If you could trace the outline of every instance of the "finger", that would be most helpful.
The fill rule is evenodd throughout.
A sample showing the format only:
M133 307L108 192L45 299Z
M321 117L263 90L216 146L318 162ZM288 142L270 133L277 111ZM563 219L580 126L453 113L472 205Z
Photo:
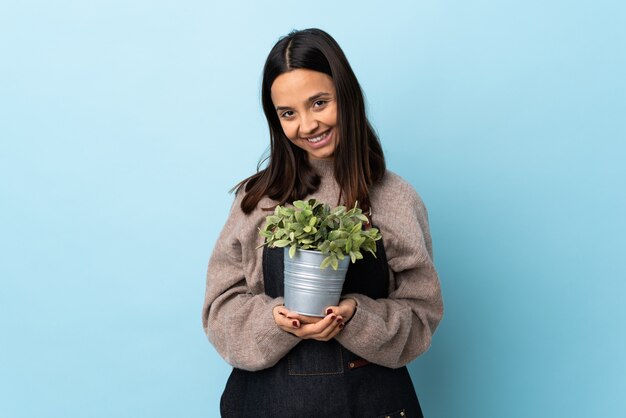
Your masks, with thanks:
M286 317L293 319L297 319L300 320L305 317L305 316L298 313L294 311L292 311L283 306L282 312L284 313Z
M313 324L301 324L301 329L299 333L299 336L304 339L314 339L324 330L331 324L333 320L330 315Z
M297 320L288 318L286 315L286 308L278 307L273 310L274 315L274 319L277 325L286 331L290 332L294 329L298 329L300 326L300 322Z
M290 311L287 315L288 318L295 319L301 322L302 323L316 323L320 321L320 320L324 318L323 316L312 316L299 314L295 312Z
M337 315L337 317L341 317L343 319L339 322L344 322L351 317L351 311L349 307L341 304L338 306L332 306L328 307L326 311L333 314Z
M301 338L310 339L314 339L325 338L338 324L337 320L338 318L336 315L332 314L328 315L321 320L314 324L303 324L302 329ZM343 320L341 317L341 321Z
M323 341L327 341L333 338L343 327L343 319L341 316L337 316L334 321L315 338Z
M301 333L300 327L296 327L292 325L278 325L280 329L281 329L284 331L294 335L300 337L300 331Z
M328 341L334 338L340 333L342 328L343 328L343 324L339 324L334 328L332 332L325 336L322 340L323 341Z
M280 306L275 307L275 309L279 314L283 316L288 317L293 313L284 306L278 305Z
M331 310L337 315L341 315L344 319L346 321L350 319L354 313L356 302L351 297L347 299L342 299L338 306L331 306L327 308L327 312Z
M343 316L344 318L349 317L352 311L352 310L349 304L343 303L343 301L337 306L329 306L326 310L327 314L329 314L333 313L337 315Z
M287 316L287 317L292 318L304 323L311 324L317 322L325 316L326 315L314 316L302 314L294 311L287 310L287 308L285 308L285 312Z
M340 313L340 307L338 306L330 306L326 308L325 313L327 315L334 314L332 313L336 314Z

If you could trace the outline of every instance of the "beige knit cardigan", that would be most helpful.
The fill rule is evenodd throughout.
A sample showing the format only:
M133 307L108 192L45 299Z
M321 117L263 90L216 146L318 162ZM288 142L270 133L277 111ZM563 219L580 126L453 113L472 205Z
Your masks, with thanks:
M344 295L356 299L359 307L352 319L335 338L341 345L370 362L393 368L401 367L426 351L430 346L432 336L443 315L443 305L439 280L433 262L431 237L429 232L427 212L422 200L411 185L394 173L387 171L382 180L370 188L373 223L381 230L389 267L390 288L388 298L375 300L360 294ZM261 238L258 232L269 212L261 210L277 203L265 197L251 214L245 215L239 207L244 193L237 193L230 213L211 255L207 273L205 298L202 314L203 326L209 339L223 358L234 367L254 371L273 366L299 342L299 338L280 329L273 320L272 308L283 303L282 298L272 298L264 293L262 258ZM333 174L333 162L316 160L311 162L322 178L319 189L305 199L315 198L334 206L338 203L339 189Z

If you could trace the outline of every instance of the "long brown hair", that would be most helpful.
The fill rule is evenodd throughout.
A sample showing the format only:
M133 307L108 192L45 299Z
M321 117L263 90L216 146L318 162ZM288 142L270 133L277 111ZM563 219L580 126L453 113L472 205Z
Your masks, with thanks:
M366 116L363 93L347 59L336 41L327 32L313 28L292 32L279 40L270 51L264 67L261 93L263 109L270 129L270 151L267 168L259 169L264 160L259 163L258 172L237 184L234 188L238 193L243 187L246 193L241 203L241 210L247 214L253 211L264 195L282 204L300 199L316 191L320 183L320 177L309 164L306 152L290 142L284 133L271 98L271 87L275 79L283 73L297 69L307 69L325 73L333 79L337 96L339 139L334 155L334 176L341 189L339 200L343 199L346 206L353 206L356 201L365 212L369 207L369 186L383 177L386 168L382 146Z

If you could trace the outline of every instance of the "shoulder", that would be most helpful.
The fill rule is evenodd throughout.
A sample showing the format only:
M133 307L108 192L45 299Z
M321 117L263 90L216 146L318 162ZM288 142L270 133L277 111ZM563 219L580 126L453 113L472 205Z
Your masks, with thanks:
M253 210L249 213L245 214L242 209L242 203L249 193L254 193L253 189L259 180L259 178L265 174L266 169L263 169L245 178L235 185L231 190L234 196L234 200L232 204L231 212L240 212L240 215L244 217L248 217L252 216L262 208L266 208L269 206L274 206L277 204L266 195L261 196Z
M414 190L413 186L406 180L398 174L390 170L386 170L384 175L380 182L379 182L381 187L397 187L409 189Z
M232 192L232 200L226 224L226 228L230 230L235 234L238 235L241 231L246 229L246 225L255 220L259 215L258 207L250 213L245 213L242 208L242 202L246 194L245 187L240 187L230 191Z
M372 206L374 224L378 226L383 236L389 260L409 254L420 254L421 259L432 258L432 243L430 235L428 216L427 210L421 197L411 183L395 173L387 170L383 178L371 190L370 195ZM396 271L405 269L401 264L395 264L392 268Z
M381 180L373 185L370 192L372 202L372 206L378 205L377 211L382 209L386 212L407 211L417 211L420 215L425 216L426 210L423 200L412 184L399 175L392 171L387 170Z
M266 196L261 197L254 209L249 213L245 213L242 208L242 202L247 193L244 186L234 192L234 197L228 218L228 222L232 227L234 232L243 239L251 239L256 240L257 236L258 228L262 227L265 221L266 216L271 214L278 203L274 200Z

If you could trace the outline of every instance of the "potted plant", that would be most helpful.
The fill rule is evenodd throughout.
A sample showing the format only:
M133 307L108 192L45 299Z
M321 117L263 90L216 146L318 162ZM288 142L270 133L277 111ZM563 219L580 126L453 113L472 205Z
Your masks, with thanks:
M331 209L329 205L310 198L307 202L300 200L293 202L293 207L277 206L272 215L267 216L265 226L259 231L264 240L263 244L273 248L284 248L285 256L284 286L285 306L289 309L299 313L311 316L324 316L325 307L338 304L349 263L363 258L363 251L368 251L375 256L377 240L382 237L377 228L364 229L369 220L356 205L348 210L344 205Z

